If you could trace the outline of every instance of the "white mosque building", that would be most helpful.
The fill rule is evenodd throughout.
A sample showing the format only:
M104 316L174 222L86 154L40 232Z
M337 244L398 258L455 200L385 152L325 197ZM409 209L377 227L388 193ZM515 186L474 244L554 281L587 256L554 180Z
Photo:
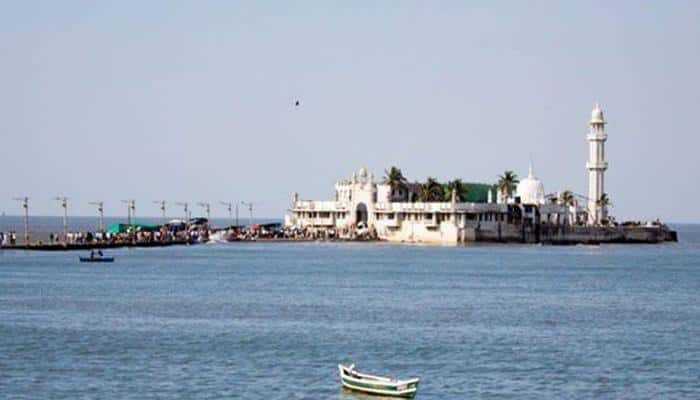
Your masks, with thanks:
M285 219L285 225L343 237L351 237L360 232L368 232L383 240L403 242L450 243L477 241L539 241L540 230L544 227L550 230L585 224L592 226L600 225L606 217L605 209L598 202L604 192L603 179L607 164L604 160L604 144L607 138L602 110L597 104L592 113L588 138L590 153L586 165L589 172L589 188L587 208L579 206L577 201L569 205L561 205L557 195L547 195L542 181L536 177L531 163L527 176L518 183L515 193L505 196L493 189L497 201L493 202L492 190L485 202L457 202L454 193L450 202L417 202L409 191L395 193L387 182L379 181L363 167L349 178L336 183L334 201L300 200L298 194L294 194L291 207Z

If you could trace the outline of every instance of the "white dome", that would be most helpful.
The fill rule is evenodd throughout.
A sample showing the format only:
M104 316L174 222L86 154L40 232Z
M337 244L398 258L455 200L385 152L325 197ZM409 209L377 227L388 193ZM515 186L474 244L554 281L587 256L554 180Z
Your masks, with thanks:
M591 123L605 123L602 109L600 108L599 104L596 104L595 108L592 110L591 115Z
M518 183L516 191L516 196L520 197L521 204L536 204L540 205L545 203L545 193L543 183L538 178L533 175L532 167L530 166L529 175Z
M361 178L366 178L367 176L367 172L365 168L363 167L361 167L358 173L358 176Z

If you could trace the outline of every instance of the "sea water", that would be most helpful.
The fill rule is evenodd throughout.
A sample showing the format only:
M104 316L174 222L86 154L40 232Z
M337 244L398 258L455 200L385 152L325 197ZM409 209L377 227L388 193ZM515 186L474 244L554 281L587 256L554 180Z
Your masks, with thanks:
M337 363L354 363L359 370L402 378L421 377L418 399L589 399L700 398L700 226L679 225L679 244L578 246L560 247L523 245L442 247L380 244L286 243L240 243L108 251L117 261L112 264L80 264L77 252L44 252L0 251L0 399L359 399L367 397L342 390L337 375Z

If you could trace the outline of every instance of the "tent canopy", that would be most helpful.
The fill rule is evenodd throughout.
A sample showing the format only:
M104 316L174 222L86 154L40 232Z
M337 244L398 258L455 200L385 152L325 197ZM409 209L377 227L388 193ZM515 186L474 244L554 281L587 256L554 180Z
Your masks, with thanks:
M126 233L130 227L136 231L147 231L151 232L160 230L160 225L145 224L135 223L131 224L132 225L119 223L118 224L114 224L110 226L107 230L107 232L113 234Z

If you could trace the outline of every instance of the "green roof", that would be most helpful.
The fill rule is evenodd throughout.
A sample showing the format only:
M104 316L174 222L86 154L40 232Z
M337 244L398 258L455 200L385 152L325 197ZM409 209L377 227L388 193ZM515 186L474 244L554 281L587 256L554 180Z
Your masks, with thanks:
M492 190L492 198L494 202L496 198L496 192L495 187L496 186L482 183L464 183L466 190L465 202L484 203L488 202L488 192Z

